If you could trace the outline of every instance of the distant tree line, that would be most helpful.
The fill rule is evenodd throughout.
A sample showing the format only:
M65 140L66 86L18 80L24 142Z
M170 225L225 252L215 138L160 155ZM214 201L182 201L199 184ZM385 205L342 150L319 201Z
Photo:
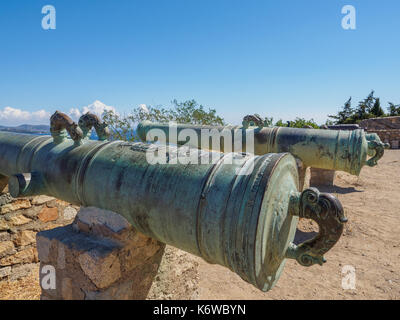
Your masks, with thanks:
M173 99L171 108L166 108L162 106L139 106L133 109L127 114L121 115L111 110L105 111L102 116L104 122L106 122L111 132L111 140L120 140L135 141L139 140L135 130L138 123L145 120L156 122L168 122L173 121L179 123L187 124L210 125L221 126L226 124L223 118L217 114L216 109L212 108L207 108L192 99L183 102L179 102ZM274 125L273 118L266 117L264 123L267 126L280 126L301 128L305 127L320 128L313 119L309 120L301 118L297 118L293 121L284 121L280 119Z
M355 124L365 119L390 116L400 116L400 104L396 105L390 101L388 107L387 106L388 113L386 113L381 106L380 98L374 96L374 90L372 90L369 95L358 103L357 107L352 107L352 100L351 96L346 102L339 112L335 115L328 115L329 118L333 120L327 120L327 124Z
M109 126L111 133L111 139L116 140L123 140L134 141L138 140L135 129L138 122L146 120L157 122L167 122L172 121L185 124L212 125L224 125L226 124L223 118L217 114L216 109L212 108L207 108L192 99L182 102L173 99L171 108L166 108L162 106L140 106L133 109L129 114L121 115L111 111L105 111L103 115L103 119ZM327 116L332 120L327 120L325 124L352 124L357 123L364 119L389 116L400 116L400 106L390 102L386 114L381 106L380 98L374 96L374 90L364 99L358 103L357 107L352 108L352 97L349 98L339 112L335 115ZM264 117L264 125L270 127L274 126L300 128L317 128L321 127L312 119L309 120L297 117L294 121L286 121L279 119L275 124L272 117Z
M314 128L318 130L319 126L314 120L314 119L307 120L307 119L297 117L294 121L284 121L280 118L277 122L273 123L273 118L266 118L267 123L271 126L282 127L303 128Z

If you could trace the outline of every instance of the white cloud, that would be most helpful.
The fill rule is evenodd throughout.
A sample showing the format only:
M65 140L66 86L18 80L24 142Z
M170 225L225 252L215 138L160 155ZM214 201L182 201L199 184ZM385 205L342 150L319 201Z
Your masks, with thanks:
M34 119L36 119L40 121L42 120L46 120L50 118L50 113L42 109L43 110L36 111L32 113L33 120Z
M45 123L50 117L50 113L42 109L42 110L32 112L6 106L0 112L0 120L2 124L7 125L14 125L30 123L29 124L41 123Z
M71 108L69 112L69 114L71 118L76 120L77 119L81 116L81 113L79 109L77 108Z
M139 107L141 112L148 114L149 113L149 109L148 109L146 104L140 104Z
M99 116L102 116L103 112L106 111L111 111L116 112L116 109L112 106L108 106L98 100L87 106L83 107L82 112L84 114L88 112L93 113Z
M93 113L101 117L105 110L106 111L112 111L116 113L116 109L112 106L108 106L100 101L96 100L91 104L87 106L82 107L81 109L75 108L71 108L69 112L69 116L75 121L77 121L81 115L82 115L88 112Z
M50 119L51 115L55 109L51 113L43 109L36 111L28 111L7 106L0 110L0 125L12 126L24 124L49 124ZM67 113L74 121L78 121L79 117L84 114L88 112L93 113L101 117L104 111L112 111L118 114L113 106L108 106L96 99L92 104L78 108L71 108ZM62 112L63 112L63 108L56 108Z

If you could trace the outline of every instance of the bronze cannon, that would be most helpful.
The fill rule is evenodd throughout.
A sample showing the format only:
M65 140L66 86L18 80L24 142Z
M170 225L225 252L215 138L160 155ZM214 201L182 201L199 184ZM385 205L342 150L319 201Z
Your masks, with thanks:
M159 141L165 143L170 143L223 152L237 151L235 152L245 151L259 155L274 153L289 152L297 158L300 172L300 179L303 180L306 167L344 171L354 175L359 175L363 165L373 166L377 165L377 161L384 155L384 149L389 146L381 142L378 136L373 134L366 134L363 130L345 131L310 129L282 127L265 127L259 117L246 116L242 126L207 126L183 124L153 123L147 120L138 124L137 133L142 141Z
M121 214L138 230L148 236L201 257L208 262L225 266L259 289L266 291L273 287L282 272L286 259L296 259L303 267L326 262L323 255L334 246L341 236L346 219L341 204L335 197L312 188L299 193L299 179L295 158L289 153L270 153L258 156L241 153L221 153L192 149L198 162L183 164L175 161L181 151L178 147L161 145L115 141L85 139L84 123L93 126L88 119L77 126L60 112L52 118L51 136L38 136L0 132L0 174L9 177L9 190L13 197L46 194L80 206L94 206ZM293 243L299 217L312 219L319 224L319 232L316 237L297 245ZM155 153L166 155L166 163L149 163L148 156ZM98 132L106 134L106 127L96 122ZM203 159L217 157L217 161L209 163ZM66 137L66 128L73 139Z

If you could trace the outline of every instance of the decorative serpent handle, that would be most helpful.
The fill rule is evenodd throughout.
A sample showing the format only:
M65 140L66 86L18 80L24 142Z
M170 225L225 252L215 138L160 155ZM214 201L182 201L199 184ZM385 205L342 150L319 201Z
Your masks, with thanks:
M96 131L99 140L102 141L106 140L110 135L110 132L108 128L107 129L107 124L102 122L100 118L96 115L88 112L87 113L81 116L78 122L79 127L80 127L83 132L83 136L86 138L90 130L94 127Z
M243 118L242 125L246 130L247 128L248 130L249 126L255 125L259 128L261 129L265 126L265 122L262 119L260 115L256 114L252 115L248 115Z
M57 111L50 117L50 131L53 138L55 144L63 143L65 136L65 130L68 132L72 140L78 145L80 144L83 137L83 132L79 127L69 116L61 112Z
M65 140L66 136L65 130L68 132L75 145L80 145L85 137L86 138L90 130L94 127L100 141L104 141L109 137L110 133L109 129L107 128L107 124L103 123L97 115L89 113L89 112L81 116L79 120L79 125L74 122L69 116L61 112L57 111L50 117L50 131L53 138L55 144L60 144Z
M366 162L368 166L372 167L377 165L377 161L383 157L384 153L384 149L386 149L390 147L391 146L387 143L384 143L380 141L373 140L369 140L371 141L368 141L368 149L376 153L375 154L375 155Z
M316 264L322 265L327 260L322 256L335 245L341 236L343 231L344 223L347 222L342 205L336 197L327 193L321 193L315 188L309 188L301 193L297 193L291 197L290 204L290 209L291 214L304 218L311 219L318 223L319 229L317 236L310 240L304 242L297 246L291 243L286 253L286 258L296 259L298 263L304 266L310 266Z

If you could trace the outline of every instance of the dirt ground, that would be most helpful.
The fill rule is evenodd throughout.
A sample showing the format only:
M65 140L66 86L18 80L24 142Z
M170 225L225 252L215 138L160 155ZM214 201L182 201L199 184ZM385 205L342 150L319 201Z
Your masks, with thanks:
M237 275L222 267L208 264L201 259L168 246L158 273L149 294L149 299L322 299L400 299L400 150L388 150L378 166L373 168L364 167L359 178L340 172L336 174L335 187L319 190L330 192L336 195L342 203L349 221L346 226L344 234L334 248L326 254L328 262L323 266L302 267L292 260L288 261L281 277L276 286L271 291L264 293L243 281ZM31 276L15 282L0 282L0 299L39 299L40 292L36 269ZM355 289L342 289L343 266L353 266L356 276ZM312 230L314 226L303 220L302 228L307 231Z
M340 172L336 174L335 187L323 190L335 194L342 203L349 221L346 226L344 234L334 248L326 254L327 263L322 266L302 267L292 260L288 260L282 275L275 288L266 293L261 292L246 283L233 273L221 267L210 265L200 260L199 269L199 299L400 299L400 150L388 150L378 166L372 168L364 167L359 178ZM342 267L348 265L355 267L356 283L356 290L343 290L342 285Z

